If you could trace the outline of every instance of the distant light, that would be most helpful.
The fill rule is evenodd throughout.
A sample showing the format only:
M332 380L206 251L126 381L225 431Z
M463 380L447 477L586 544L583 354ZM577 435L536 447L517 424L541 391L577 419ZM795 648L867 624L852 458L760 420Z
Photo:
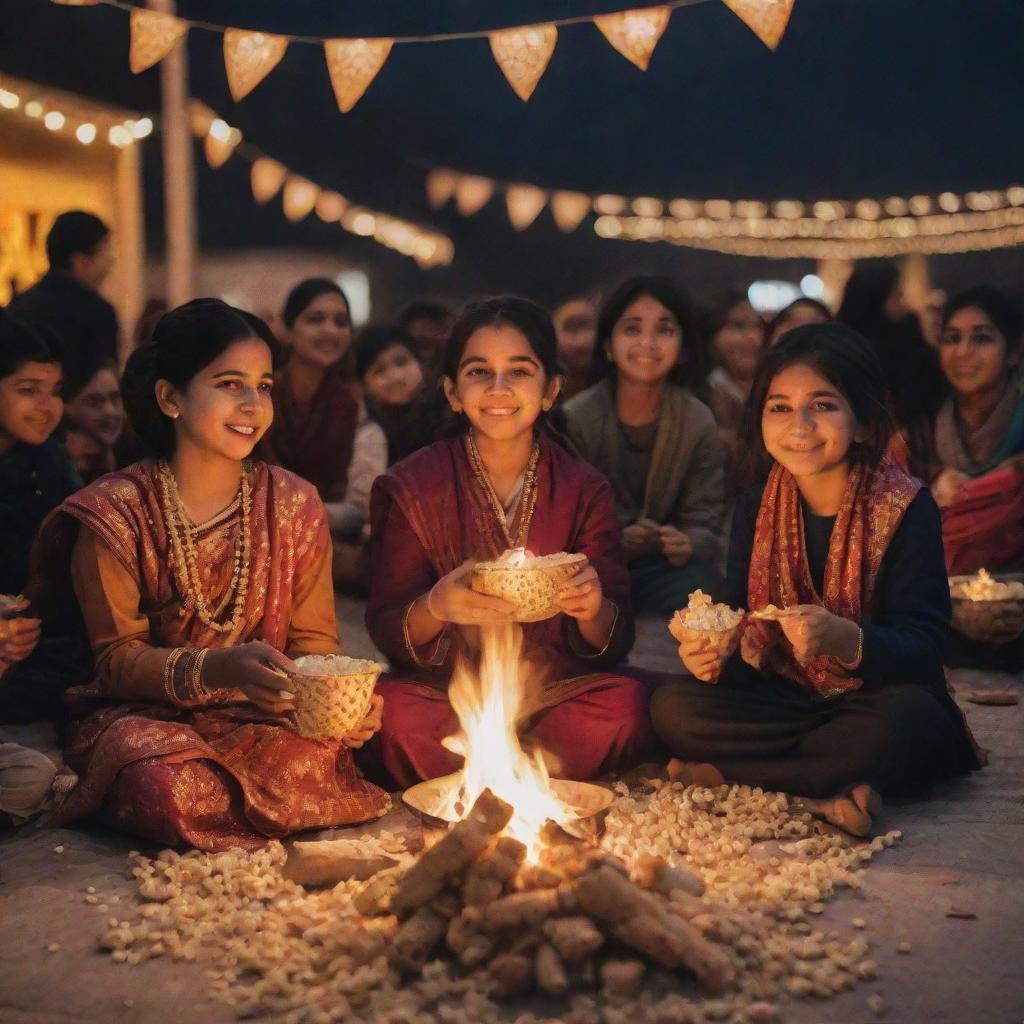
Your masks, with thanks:
M147 137L152 133L154 125L150 117L144 117L134 123L132 133L136 139L142 139Z
M359 327L369 319L371 311L370 282L366 273L360 270L346 270L339 273L335 278L336 282L345 294L349 304L350 313L353 325Z
M352 232L358 235L365 236L373 235L376 229L376 218L372 213L364 211L357 214L352 218L351 227Z
M24 109L26 116L33 118L38 118L42 116L43 112L43 105L38 101L33 100L26 103Z
M752 306L760 312L774 313L786 306L801 295L800 288L792 282L780 281L756 281L748 288L748 298Z
M801 278L800 285L800 289L804 295L815 299L819 299L824 295L825 287L823 280L815 274L808 274Z
M130 144L133 140L133 135L121 124L110 127L108 134L108 140L110 144L122 148Z
M46 128L52 131L56 131L60 129L64 126L66 120L64 115L57 111L49 111L44 117L43 122Z
M231 136L231 128L224 120L217 118L212 121L209 128L209 135L221 142L228 142Z
M16 109L20 104L20 98L17 94L5 89L0 89L0 107L11 110Z
M87 122L80 125L76 130L75 134L78 141L84 145L92 143L96 139L97 133L96 125Z

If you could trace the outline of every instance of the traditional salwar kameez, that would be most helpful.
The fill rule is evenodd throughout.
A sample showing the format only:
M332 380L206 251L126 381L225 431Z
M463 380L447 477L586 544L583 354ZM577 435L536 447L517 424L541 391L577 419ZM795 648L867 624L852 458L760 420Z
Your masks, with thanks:
M949 592L943 565L939 513L929 492L888 461L874 474L854 470L837 517L814 517L803 507L793 476L776 465L763 492L745 495L734 517L729 563L730 602L738 608L816 604L863 626L863 656L858 668L848 671L835 658L820 656L800 664L776 622L748 621L743 643L751 667L737 651L725 664L716 686L687 678L665 685L653 695L651 711L655 729L671 752L688 761L711 762L730 781L815 797L831 796L864 782L885 795L918 793L934 781L980 766L961 713L946 689L941 657L950 616Z
M446 691L458 655L471 655L478 639L476 628L448 624L432 642L416 647L409 638L407 620L412 604L469 557L482 560L497 557L508 544L483 482L471 465L463 438L438 442L399 463L375 483L371 505L374 574L366 621L373 641L390 661L394 674L377 685L384 698L383 727L374 747L385 771L400 787L455 771L462 760L441 746L441 740L459 728ZM559 778L586 779L626 765L640 756L648 739L647 690L642 684L609 670L626 655L635 639L627 573L619 548L620 538L610 486L599 473L542 435L536 469L536 501L526 534L526 547L538 556L562 551L584 553L599 575L605 597L616 606L616 619L604 648L593 650L582 638L575 621L564 615L524 626L524 655L534 670L534 686L522 733L543 747ZM520 500L508 532L516 536L527 513Z
M105 477L66 501L44 525L37 549L41 572L70 558L74 593L93 649L94 681L71 692L86 716L76 726L65 756L81 779L57 812L60 823L94 813L110 824L161 843L186 844L209 850L262 845L266 839L306 829L365 821L388 810L389 796L358 776L351 751L339 743L307 740L249 704L229 680L208 680L199 696L183 677L182 649L215 648L260 640L291 656L339 651L330 570L330 542L323 505L312 486L283 470L257 462L251 467L251 557L243 610L237 629L219 633L203 622L191 599L183 600L162 505L157 463L146 461ZM242 515L237 501L195 530L202 593L214 609L229 587Z

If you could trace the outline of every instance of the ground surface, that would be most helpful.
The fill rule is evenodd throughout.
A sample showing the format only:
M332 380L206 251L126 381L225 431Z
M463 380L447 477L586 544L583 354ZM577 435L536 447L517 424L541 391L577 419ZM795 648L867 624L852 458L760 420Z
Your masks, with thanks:
M903 829L904 841L874 860L861 893L844 892L828 904L822 920L853 935L850 919L865 917L882 973L881 980L828 1002L792 1003L785 1019L793 1024L864 1024L877 1019L866 1006L867 994L881 991L890 1007L883 1021L893 1024L1022 1024L1024 1020L1024 725L1024 706L982 707L967 703L965 707L978 741L992 752L988 769L945 789L929 802L887 808L882 827ZM125 855L137 842L97 829L66 829L55 831L23 831L0 838L0 1021L22 1024L123 1022L216 1024L234 1019L228 1009L208 999L202 965L175 964L159 959L134 967L118 965L96 951L96 939L106 919L130 901L134 886L124 877ZM677 662L661 621L643 622L632 662L645 668L671 670ZM374 654L361 625L361 607L339 604L345 648L353 655ZM973 687L1009 686L1024 692L1024 678L960 672L953 679L960 696ZM104 913L82 901L87 887L94 886L108 909ZM973 920L945 916L953 905L976 914ZM383 828L405 818L400 809L386 818ZM911 943L910 954L896 954L900 942Z

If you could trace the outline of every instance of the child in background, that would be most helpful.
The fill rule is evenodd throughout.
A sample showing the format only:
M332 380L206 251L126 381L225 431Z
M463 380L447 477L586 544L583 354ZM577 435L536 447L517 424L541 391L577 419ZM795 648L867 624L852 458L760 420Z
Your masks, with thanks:
M740 499L734 518L728 564L730 604L754 612L776 605L770 619L749 619L738 652L724 661L705 639L681 643L680 658L693 677L665 685L654 694L651 710L655 730L676 757L669 774L735 782L810 797L809 809L854 834L868 833L881 796L921 793L932 781L980 766L964 722L946 687L941 658L951 613L938 509L928 489L895 465L886 454L893 427L880 364L868 343L851 329L834 323L797 327L766 353L753 386L745 431L747 445L768 478Z
M435 440L437 428L436 396L425 393L423 370L410 342L396 326L367 326L361 331L356 346L356 371L361 382L367 411L371 419L381 427L387 440L389 466Z
M115 362L100 358L85 366L80 374L67 380L64 387L64 417L63 430L64 444L83 482L88 483L118 467L119 461L116 446L121 438L124 426L124 411L119 378Z

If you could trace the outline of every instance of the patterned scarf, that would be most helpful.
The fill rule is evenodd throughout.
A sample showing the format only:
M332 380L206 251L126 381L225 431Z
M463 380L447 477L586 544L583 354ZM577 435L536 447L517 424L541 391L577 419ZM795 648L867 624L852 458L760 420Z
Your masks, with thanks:
M783 608L805 603L822 606L832 613L861 624L868 615L883 556L911 501L923 485L887 458L873 471L858 467L851 470L832 533L824 574L824 594L816 593L807 558L800 494L794 476L775 463L768 479L757 518L748 579L748 604L753 611L770 603ZM804 665L797 661L777 622L750 619L744 639L745 652L789 678L828 697L858 689L863 680L849 674L833 656L817 656Z

